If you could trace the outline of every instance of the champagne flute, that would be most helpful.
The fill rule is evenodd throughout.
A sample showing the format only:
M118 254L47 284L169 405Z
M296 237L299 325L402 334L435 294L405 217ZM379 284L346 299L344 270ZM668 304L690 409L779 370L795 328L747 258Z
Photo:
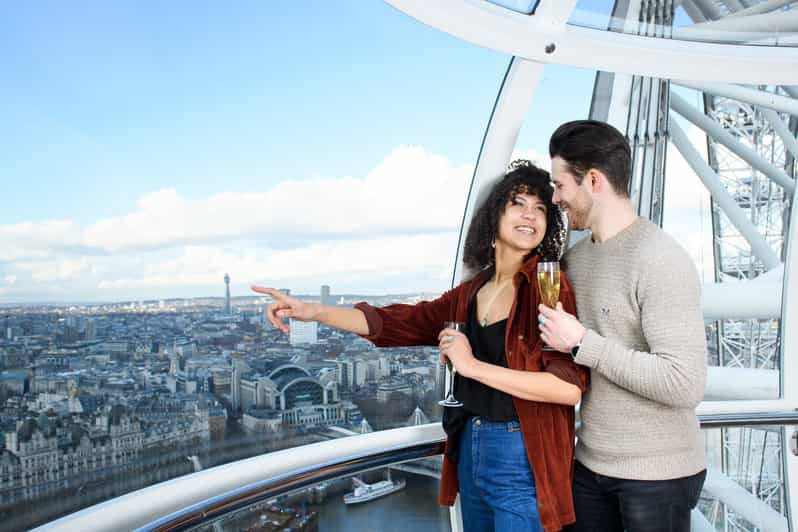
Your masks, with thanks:
M454 376L456 372L456 369L448 358L446 362L448 370L447 380L448 384L447 387L448 393L445 399L438 402L438 404L445 407L462 407L463 403L456 399L453 392L454 384ZM465 323L461 322L444 322L444 329L452 329L463 333L465 328Z
M555 308L559 299L560 287L560 265L558 261L540 262L537 265L537 281L542 303L546 306L553 309ZM556 349L544 344L542 350L553 351Z

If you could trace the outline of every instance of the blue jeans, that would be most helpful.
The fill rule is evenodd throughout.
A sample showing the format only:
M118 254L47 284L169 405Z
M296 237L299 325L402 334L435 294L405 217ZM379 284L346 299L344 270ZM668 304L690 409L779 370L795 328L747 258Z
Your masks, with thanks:
M472 416L461 434L458 470L459 486L464 532L506 532L525 531L544 532L538 513L535 482L518 422L488 422Z

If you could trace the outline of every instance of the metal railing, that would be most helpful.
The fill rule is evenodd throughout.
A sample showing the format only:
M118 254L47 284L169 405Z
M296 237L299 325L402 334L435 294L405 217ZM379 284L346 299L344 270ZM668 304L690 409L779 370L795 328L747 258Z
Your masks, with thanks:
M134 530L152 532L185 530L257 503L328 480L346 477L370 470L418 459L443 454L445 436L439 423L382 431L288 449L220 466L151 486L86 509L38 528L37 531ZM699 416L702 428L773 425L798 425L798 411L784 412L732 414L708 414Z

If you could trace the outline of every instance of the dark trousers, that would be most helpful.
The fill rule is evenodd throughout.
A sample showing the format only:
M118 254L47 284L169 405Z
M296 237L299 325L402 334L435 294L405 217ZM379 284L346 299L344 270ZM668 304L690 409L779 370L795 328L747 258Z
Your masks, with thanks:
M615 532L690 532L690 512L697 504L706 475L706 469L692 476L666 480L649 481L620 479L606 476L593 472L577 461L575 465L573 489L576 518L576 523L565 528L569 532Z

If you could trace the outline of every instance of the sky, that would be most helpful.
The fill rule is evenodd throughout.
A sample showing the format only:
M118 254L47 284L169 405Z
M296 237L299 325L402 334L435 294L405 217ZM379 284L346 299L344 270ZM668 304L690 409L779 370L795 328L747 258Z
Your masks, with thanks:
M438 33L377 0L239 1L229 4L207 1L49 1L0 3L0 51L5 65L0 91L0 159L3 207L0 211L0 302L95 302L223 295L223 274L230 273L232 295L247 295L251 283L291 288L297 293L317 293L321 284L331 285L333 293L400 293L443 290L449 286L466 194L490 112L510 57ZM516 155L534 158L545 166L548 136L561 122L588 116L594 71L547 65L516 147Z

